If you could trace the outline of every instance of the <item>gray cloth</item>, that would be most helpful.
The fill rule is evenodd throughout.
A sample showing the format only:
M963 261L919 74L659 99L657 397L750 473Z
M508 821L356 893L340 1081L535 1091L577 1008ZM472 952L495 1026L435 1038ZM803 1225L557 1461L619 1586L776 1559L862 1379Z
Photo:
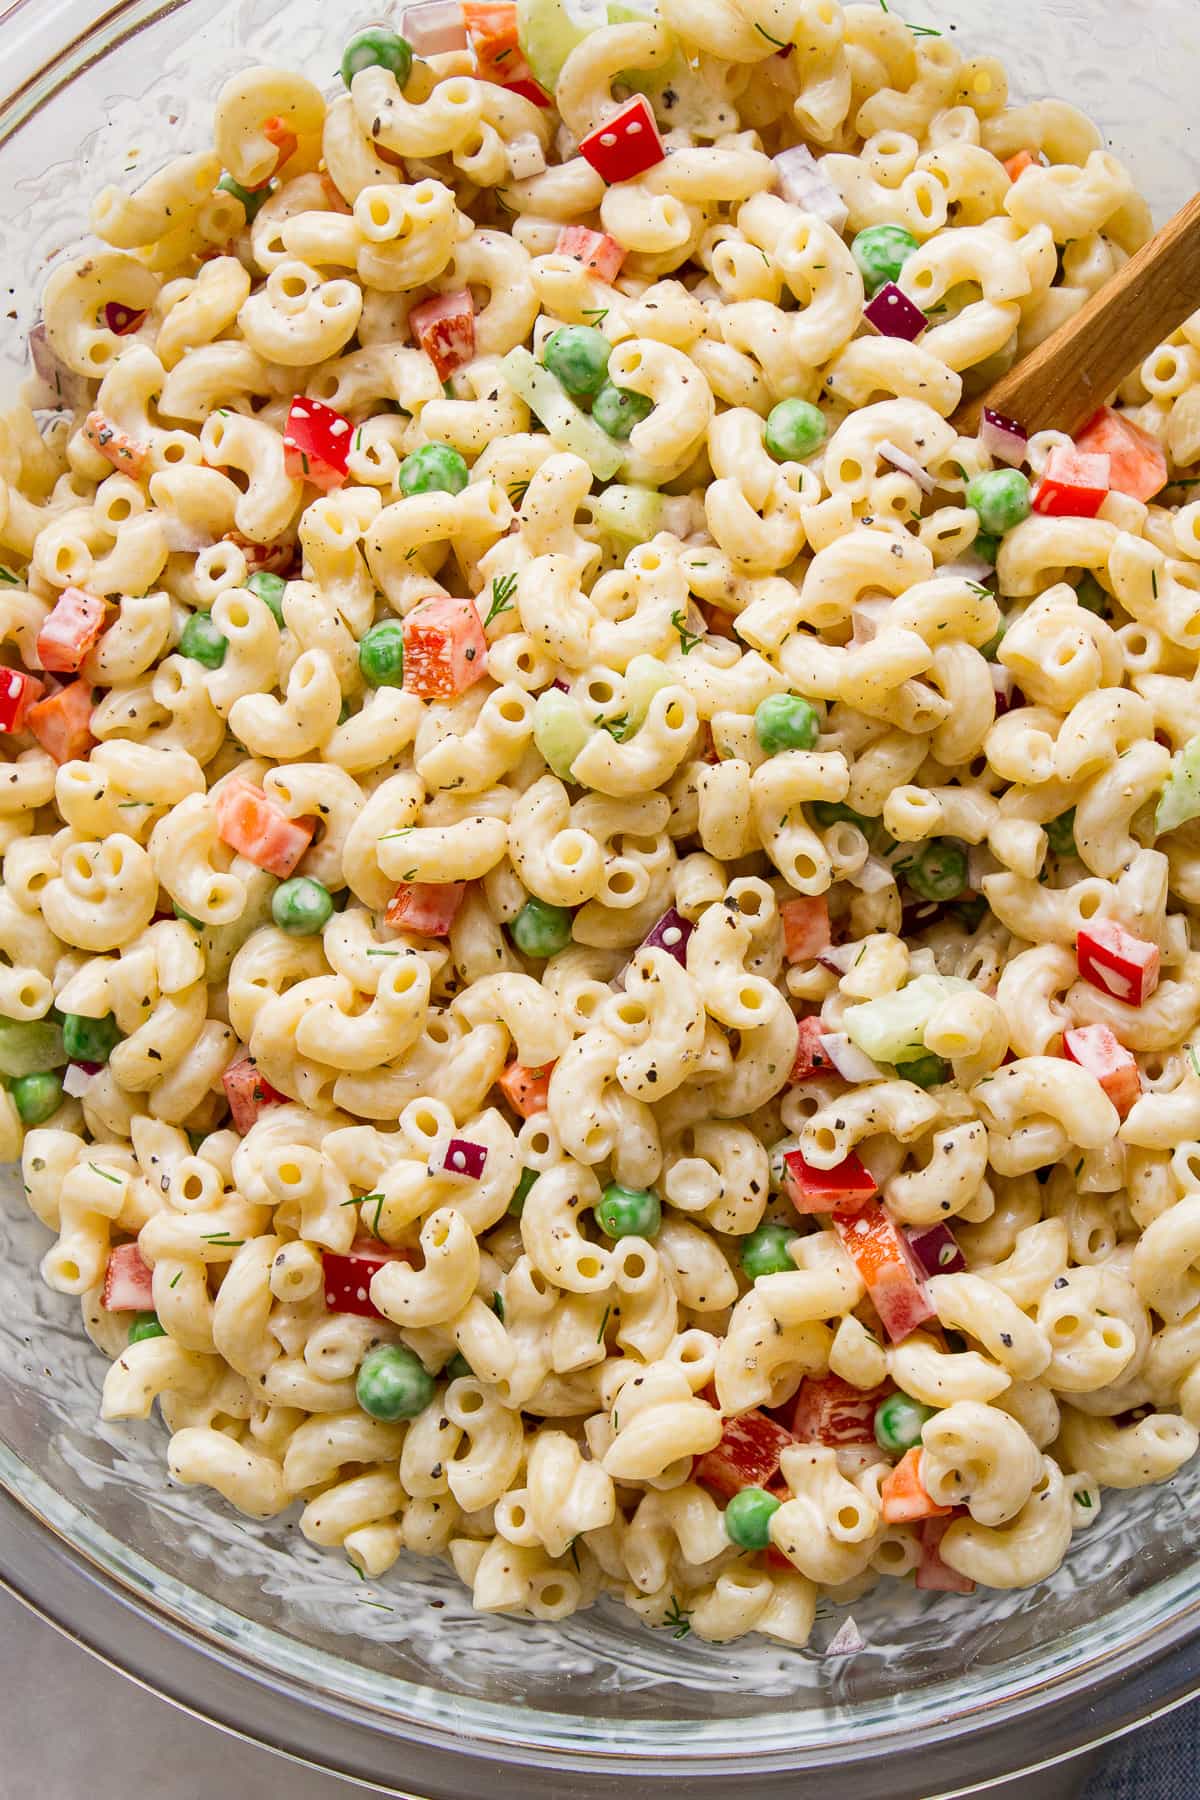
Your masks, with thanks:
M1200 1792L1200 1703L1192 1703L1121 1739L1104 1754L1101 1764L1082 1789L1080 1800L1196 1800Z

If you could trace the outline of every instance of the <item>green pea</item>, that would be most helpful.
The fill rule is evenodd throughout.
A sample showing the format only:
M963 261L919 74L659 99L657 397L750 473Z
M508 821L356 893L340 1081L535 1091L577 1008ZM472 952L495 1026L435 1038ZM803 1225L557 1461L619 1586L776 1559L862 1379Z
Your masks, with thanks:
M968 484L965 496L966 504L978 514L984 533L1001 537L1029 517L1031 510L1029 482L1019 470L1001 469L980 474Z
M287 583L277 574L266 571L257 571L249 577L245 585L247 590L253 593L267 605L280 628L284 627L283 598Z
M897 281L905 263L920 247L915 237L902 226L884 224L866 228L857 234L851 245L852 253L862 275L869 297L888 283Z
M62 1028L63 1045L69 1062L105 1064L122 1036L112 1014L97 1019L68 1013L64 1016Z
M909 888L922 899L935 902L954 900L966 889L968 866L966 853L960 845L949 839L934 839L929 841L904 873Z
M272 895L271 908L273 921L280 930L295 936L312 935L321 931L332 915L333 901L328 889L320 881L307 877L293 877L279 884Z
M400 466L397 476L397 485L406 497L442 491L456 496L468 486L469 474L467 464L459 452L447 444L436 442L423 445L408 456Z
M360 670L366 682L373 688L403 685L403 626L399 620L392 619L382 621L368 629L360 640L358 658Z
M940 1057L929 1052L897 1066L897 1072L900 1077L924 1089L928 1089L945 1084L951 1073L949 1064Z
M649 416L653 409L652 402L646 397L634 391L621 389L607 382L597 391L592 410L592 417L608 435L618 440L626 440L635 426Z
M1000 547L1000 539L997 535L984 532L977 532L971 548L979 557L990 564L995 565Z
M434 1393L434 1382L415 1353L400 1344L379 1345L367 1354L359 1368L356 1380L356 1395L360 1407L372 1417L385 1423L413 1417L428 1405Z
M731 1497L725 1508L724 1521L726 1533L731 1543L742 1549L755 1551L767 1548L770 1542L770 1520L781 1505L781 1501L760 1487L746 1487Z
M399 88L404 89L411 72L413 53L408 41L384 26L376 25L363 30L350 39L345 48L341 62L341 76L347 88L351 87L354 77L368 67L379 66L388 70L394 75Z
M63 1094L62 1082L59 1076L52 1072L26 1074L12 1081L10 1091L15 1108L23 1124L31 1127L41 1125L55 1113L62 1102Z
M1109 597L1091 572L1085 572L1080 581L1076 590L1077 603L1084 609L1100 617L1107 617L1109 612Z
M984 896L977 895L960 903L955 909L955 916L967 932L974 932L979 928L989 910L988 903Z
M197 661L210 670L222 666L225 657L228 641L215 625L207 612L195 612L189 619L183 630L179 643L179 651L183 655Z
M890 1453L902 1454L920 1444L923 1424L933 1416L934 1410L902 1392L896 1392L883 1400L876 1409L874 1417L874 1435L880 1448Z
M617 1183L611 1183L604 1189L601 1201L594 1211L597 1222L605 1235L613 1239L634 1236L651 1239L657 1235L661 1225L661 1205L657 1194L650 1190L633 1189Z
M519 1218L523 1213L526 1199L540 1172L536 1169L527 1167L523 1169L516 1189L508 1205L508 1215Z
M821 829L827 829L833 825L842 822L847 822L855 825L867 836L879 825L878 819L868 817L860 814L842 802L836 803L817 801L811 803L810 809L814 820Z
M544 959L556 955L572 941L573 914L569 909L549 904L531 896L513 920L509 928L512 941L523 954L533 958Z
M589 326L565 326L554 332L546 343L542 358L544 365L570 395L580 398L595 395L605 384L612 345L600 330Z
M798 397L780 401L768 414L765 430L765 444L770 455L777 461L797 461L812 456L825 441L827 429L825 418L817 406Z
M752 1281L769 1274L794 1272L796 1266L787 1249L798 1234L793 1230L777 1224L763 1223L743 1239L740 1254L741 1265L746 1276Z
M1074 856L1077 852L1074 833L1075 815L1075 808L1072 807L1056 818L1046 823L1044 827L1051 851L1057 856L1062 857Z
M473 1376L473 1371L466 1359L461 1352L457 1352L446 1364L442 1372L443 1376L448 1380Z
M242 205L247 226L252 224L262 206L270 196L269 184L254 192L244 189L231 175L225 173L217 183L218 190L229 193Z
M167 1332L161 1323L156 1312L151 1311L137 1314L129 1326L128 1341L130 1345L149 1339L168 1336Z
M769 754L791 749L807 750L812 748L819 734L820 724L816 710L806 699L792 694L775 694L767 697L759 703L754 716L755 733L761 748Z

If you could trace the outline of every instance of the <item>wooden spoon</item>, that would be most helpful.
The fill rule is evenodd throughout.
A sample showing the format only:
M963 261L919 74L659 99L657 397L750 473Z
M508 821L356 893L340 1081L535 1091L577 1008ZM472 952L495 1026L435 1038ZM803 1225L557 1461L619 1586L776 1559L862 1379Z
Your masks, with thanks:
M962 403L951 421L964 436L977 434L984 406L1020 423L1029 434L1051 427L1073 435L1111 396L1125 376L1200 307L1200 197L1198 193L1127 262L1113 278L1074 315L981 396Z

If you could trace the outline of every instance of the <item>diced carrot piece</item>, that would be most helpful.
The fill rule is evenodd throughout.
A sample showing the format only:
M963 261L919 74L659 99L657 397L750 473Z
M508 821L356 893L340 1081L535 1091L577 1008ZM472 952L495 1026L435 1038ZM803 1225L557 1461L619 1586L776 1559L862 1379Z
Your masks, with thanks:
M496 1084L501 1090L509 1104L521 1117L528 1118L547 1109L549 1085L554 1063L532 1070L515 1061L506 1067Z
M785 901L780 908L785 940L785 953L789 964L812 960L832 943L827 898L823 895L814 897L802 897Z
M938 1505L925 1489L920 1472L921 1446L913 1446L881 1482L882 1515L886 1523L909 1523L925 1519L950 1516L954 1508Z
M693 1466L692 1478L727 1500L747 1486L767 1487L779 1477L780 1453L795 1442L791 1433L758 1408L724 1419L721 1441L714 1448L698 1458Z
M1108 1026L1098 1023L1066 1030L1063 1039L1064 1057L1092 1073L1121 1116L1126 1116L1141 1092L1140 1074L1136 1060L1130 1051L1123 1046Z
M403 621L403 685L405 690L425 698L448 698L465 691L486 672L487 644L480 618L471 599L444 595L421 602Z
M142 1258L137 1242L130 1242L112 1247L105 1272L101 1304L108 1311L135 1312L154 1310L152 1271Z
M98 640L105 627L106 607L104 599L71 585L61 595L42 625L37 638L37 654L43 669L55 673L76 673Z
M832 1221L842 1243L854 1263L890 1339L897 1343L936 1315L925 1288L913 1251L880 1200L868 1200L855 1217L835 1213Z
M1168 483L1168 465L1166 455L1158 440L1123 414L1106 407L1101 409L1077 435L1075 442L1079 452L1108 456L1110 460L1109 487L1144 502L1149 501Z
M1039 166L1039 159L1033 151L1028 149L1024 149L1004 160L1003 165L1011 181L1015 182L1028 168Z
M572 257L607 284L614 281L622 266L626 253L624 247L608 233L602 234L580 225L569 225L561 228L555 248L558 254Z
M835 1075L836 1071L828 1055L821 1047L821 1039L824 1034L824 1027L818 1014L799 1020L797 1049L789 1080L793 1085L821 1077Z
M292 158L299 147L299 140L282 117L274 115L263 121L263 134L278 151L275 165L268 175L247 191L256 192L269 185Z
M118 472L140 481L146 472L150 454L150 444L133 437L98 410L89 414L83 429L85 439L106 458Z
M445 381L453 371L472 359L475 353L475 324L474 305L470 290L463 289L434 295L415 306L409 314L409 324L415 343L430 356L439 380Z
M29 709L26 721L28 728L59 765L86 757L96 741L89 728L93 709L91 684L77 679L61 687Z
M288 1096L279 1092L262 1076L253 1060L247 1055L226 1068L222 1077L222 1083L231 1111L235 1131L244 1136L267 1107L287 1103Z
M439 884L401 882L387 908L384 921L393 928L424 936L441 938L447 936L461 907L467 884L462 882Z
M530 73L518 46L517 6L500 0L464 0L462 14L470 45L474 50L479 78L495 82L506 83L513 77L519 78Z
M940 1542L954 1517L930 1517L923 1521L920 1528L921 1557L915 1576L915 1585L919 1590L949 1592L968 1595L975 1591L976 1582L951 1568L940 1555ZM952 1509L952 1513L957 1514L963 1509Z
M263 869L283 879L291 875L311 843L316 823L309 819L291 819L256 786L240 777L234 777L224 783L215 797L215 808L219 834L223 841Z

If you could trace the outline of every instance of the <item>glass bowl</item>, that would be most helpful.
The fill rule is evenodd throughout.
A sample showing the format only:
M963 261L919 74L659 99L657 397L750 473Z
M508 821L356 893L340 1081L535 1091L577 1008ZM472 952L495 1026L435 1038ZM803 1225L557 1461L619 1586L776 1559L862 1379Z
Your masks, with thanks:
M15 1592L80 1641L177 1702L245 1735L389 1791L460 1800L572 1794L582 1799L655 1787L725 1797L752 1777L759 1794L795 1793L797 1775L817 1776L830 1800L945 1794L1073 1752L1186 1697L1200 1681L1200 1468L1152 1490L1105 1497L1104 1513L1054 1578L1027 1592L938 1598L892 1583L851 1608L866 1647L850 1657L824 1654L846 1613L823 1606L806 1653L746 1641L720 1649L638 1627L607 1602L556 1627L474 1615L454 1576L442 1566L407 1558L380 1583L360 1583L343 1559L308 1546L288 1517L264 1526L238 1517L214 1495L167 1485L162 1428L97 1423L103 1360L83 1337L76 1304L44 1290L35 1273L47 1236L25 1208L15 1171L0 1172L0 1573ZM16 387L47 267L86 236L89 197L108 181L136 183L170 152L209 143L212 98L225 75L253 60L285 60L332 88L343 40L379 12L300 0L19 0L0 11L0 209L6 253L2 384ZM1099 121L1163 219L1196 187L1200 169L1193 96L1200 87L1200 11L1195 0L1010 0L1006 7L904 0L913 22L958 32L972 50L1004 56L1017 95L1066 94Z

